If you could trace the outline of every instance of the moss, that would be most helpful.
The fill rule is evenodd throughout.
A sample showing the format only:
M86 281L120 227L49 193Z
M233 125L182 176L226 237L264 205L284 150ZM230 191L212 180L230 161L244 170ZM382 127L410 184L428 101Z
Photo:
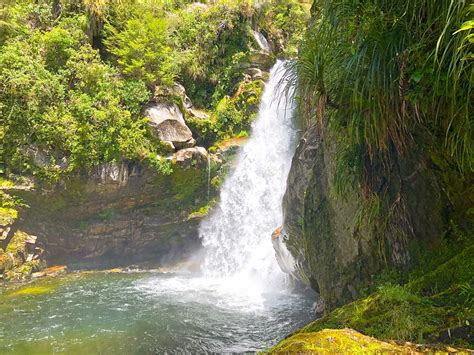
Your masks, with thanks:
M203 169L189 169L174 167L174 171L168 178L170 183L169 187L172 195L173 204L174 203L185 209L194 204L196 199L202 198L202 192L207 190L207 172Z
M469 355L470 351L462 349L457 349L449 347L439 347L437 348L414 345L410 343L400 344L393 342L385 342L362 334L351 329L346 329L337 330L333 329L326 329L318 332L302 333L296 334L286 339L268 352L273 353L322 353L326 354L330 353L359 354L388 353L418 353L422 352L437 353L455 352Z
M49 294L53 293L58 287L58 283L47 283L49 284L33 285L27 285L11 292L5 294L9 297L28 296L35 296Z
M302 333L294 335L283 341L270 351L272 353L293 353L298 352L333 353L361 354L365 353L392 352L402 352L404 353L414 351L413 347L407 345L403 346L382 341L362 334L350 329L343 329L339 330L331 329L326 329L318 332Z
M188 219L199 218L201 218L207 216L212 208L213 207L218 203L218 200L216 199L212 199L205 205L193 212L189 214Z
M336 309L321 318L301 329L297 334L315 333L330 328L339 329L349 327L368 335L387 340L427 342L458 344L471 347L474 345L469 335L471 331L470 325L474 318L474 289L471 284L474 277L474 267L472 256L474 251L473 246L469 246L429 272L403 286L399 285L388 284L379 287L377 291L366 297Z
M373 336L383 339L393 339L403 341L422 341L424 335L431 333L444 325L445 309L435 307L430 301L417 296L400 286L385 286L374 294L368 297L339 308L302 329L302 332L313 332L328 328L342 328L349 327Z
M474 245L469 246L446 262L441 264L433 270L424 274L415 280L409 283L408 288L413 291L420 292L427 295L432 295L441 292L450 288L457 284L462 284L468 282L472 282L474 279L474 258L472 257L474 254Z

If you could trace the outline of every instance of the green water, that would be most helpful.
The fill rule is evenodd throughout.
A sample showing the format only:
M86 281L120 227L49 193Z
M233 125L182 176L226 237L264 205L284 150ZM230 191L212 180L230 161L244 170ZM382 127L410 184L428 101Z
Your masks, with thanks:
M267 294L235 280L213 280L185 274L165 274L149 272L128 273L80 273L47 280L40 280L18 288L0 289L0 353L25 354L135 354L256 351L264 349L275 344L293 330L312 320L311 302L308 298L285 292Z

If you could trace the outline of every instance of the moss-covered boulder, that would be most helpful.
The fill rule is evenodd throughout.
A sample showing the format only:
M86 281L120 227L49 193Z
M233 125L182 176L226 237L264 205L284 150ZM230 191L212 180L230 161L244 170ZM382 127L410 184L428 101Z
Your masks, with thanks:
M400 344L393 342L386 342L362 334L352 329L344 328L346 329L326 329L316 332L298 333L289 337L270 350L269 353L279 354L280 353L286 354L293 353L303 354L307 353L330 354L339 353L352 354L395 353L419 353L423 352L436 353L456 352L457 353L469 354L470 351L462 349L450 347L435 348L416 345L410 343Z
M4 251L1 247L0 250L0 274L4 280L11 281L21 281L29 279L32 273L43 269L46 265L45 261L42 259L43 253L42 249L36 246L36 236L32 236L20 230L17 230L9 241Z
M410 274L410 281L403 285L386 283L378 287L376 291L353 302L337 308L299 330L295 339L306 338L311 339L312 335L327 329L339 329L350 328L385 341L391 341L404 342L408 341L429 344L445 344L470 348L474 347L473 327L474 321L474 288L472 284L474 277L474 270L473 259L474 245L462 247L450 258L436 266L430 271L421 266Z

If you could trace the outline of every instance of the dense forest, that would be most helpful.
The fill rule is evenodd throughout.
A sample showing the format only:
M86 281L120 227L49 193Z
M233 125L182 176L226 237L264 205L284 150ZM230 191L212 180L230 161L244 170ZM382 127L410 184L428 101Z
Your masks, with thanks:
M185 0L4 0L0 10L0 309L4 298L6 311L0 318L0 334L9 317L26 329L29 321L12 311L39 302L56 302L56 293L69 298L67 283L86 290L88 282L96 288L88 296L104 292L111 300L129 282L138 283L149 276L131 276L129 269L158 270L157 288L168 290L160 278L171 270L180 287L182 269L194 276L195 270L223 282L202 288L202 274L184 280L186 292L171 295L186 304L190 319L181 324L173 318L161 324L142 316L119 342L118 335L83 342L86 336L52 335L59 343L38 340L27 346L19 328L0 344L0 351L32 352L37 343L45 353L59 351L98 351L115 349L119 352L195 351L232 352L269 350L276 353L466 351L473 348L474 296L474 4L467 0L254 0L189 1ZM213 329L189 337L199 326L182 325L200 317ZM270 315L254 310L256 283L262 303ZM139 299L136 304L155 309L155 301ZM218 322L209 315L221 316L221 300L227 313ZM250 291L252 302L237 303ZM165 338L144 337L158 332ZM101 270L98 274L83 272L90 269ZM202 254L217 254L211 261ZM239 311L232 309L235 296Z
M275 44L275 55L290 56L295 54L298 41L302 34L306 16L301 6L295 1L279 1L267 3L257 9L245 1L220 1L210 5L181 1L14 1L2 7L0 27L1 57L0 61L1 103L3 154L3 172L38 175L48 179L57 179L59 175L106 161L125 159L145 160L163 173L170 172L170 165L156 157L164 154L163 147L149 135L141 108L154 95L178 82L185 87L190 98L198 107L216 112L210 121L196 123L196 128L209 147L218 137L245 132L249 127L248 112L241 112L244 103L229 103L224 99L237 91L252 46L257 47L251 29L260 28ZM51 160L39 166L30 161L32 145L47 153Z

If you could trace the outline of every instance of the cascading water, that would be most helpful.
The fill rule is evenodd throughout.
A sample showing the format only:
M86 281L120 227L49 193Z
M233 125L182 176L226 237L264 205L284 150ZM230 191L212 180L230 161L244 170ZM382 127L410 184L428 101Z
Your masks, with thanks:
M0 313L0 353L57 353L172 353L245 352L262 350L275 344L289 333L314 319L311 310L312 300L290 292L282 284L284 277L277 264L270 238L271 233L282 221L281 203L294 145L295 132L291 125L292 107L279 84L283 76L283 62L278 62L272 70L263 97L259 115L253 126L251 138L241 152L236 169L229 175L222 189L220 205L203 223L200 231L206 254L202 266L202 274L184 271L164 272L104 273L81 275L66 275L66 282L50 286L52 291L30 297L4 297Z
M270 238L272 231L282 223L282 213L281 202L286 186L286 181L294 151L295 131L292 125L293 103L289 98L291 93L287 92L283 81L284 71L284 62L278 61L270 72L270 79L265 88L258 117L252 127L251 137L240 153L237 167L227 178L221 190L219 207L201 224L200 233L206 253L202 268L203 274L215 277L238 277L241 282L255 281L252 283L264 286L268 291L268 285L279 287L284 277L277 264Z

